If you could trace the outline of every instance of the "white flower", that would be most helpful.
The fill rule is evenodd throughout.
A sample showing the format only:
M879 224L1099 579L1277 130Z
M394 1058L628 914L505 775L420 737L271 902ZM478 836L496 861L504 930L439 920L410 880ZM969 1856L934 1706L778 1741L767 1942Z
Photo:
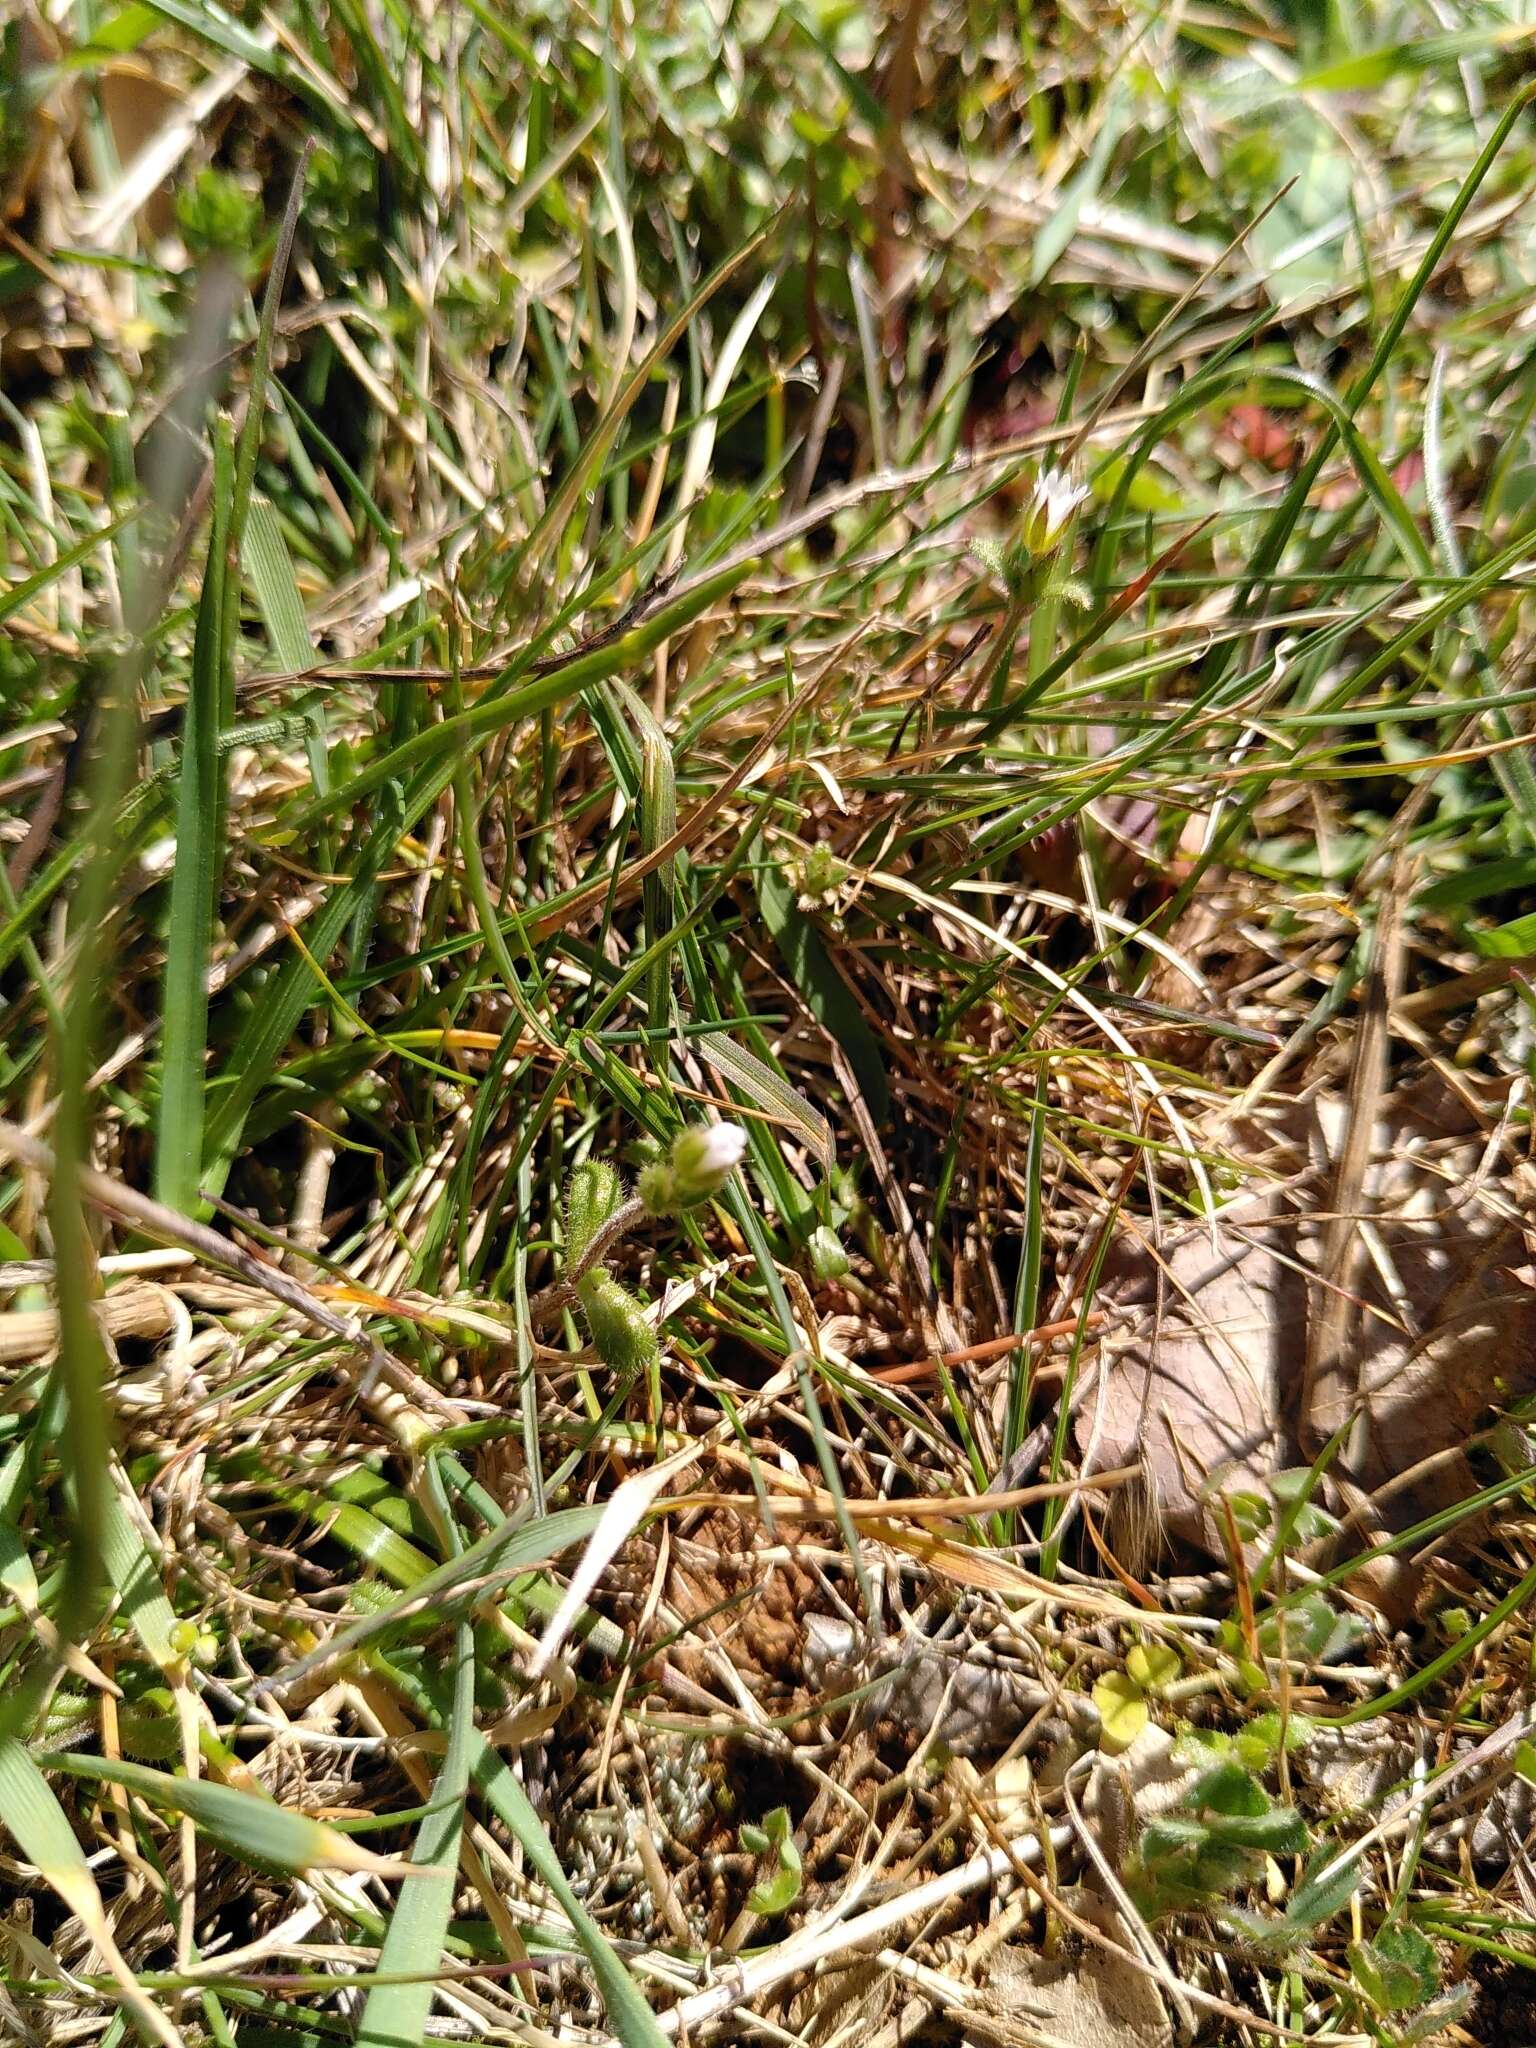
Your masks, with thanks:
M673 1149L672 1163L681 1180L691 1185L709 1184L709 1192L717 1188L740 1163L747 1149L747 1135L741 1127L731 1123L691 1126L679 1136Z
M747 1133L733 1123L691 1126L678 1134L666 1163L658 1162L644 1170L639 1181L639 1196L653 1215L672 1215L715 1196L744 1157L747 1147Z
M1065 471L1047 468L1037 475L1022 521L1021 538L1029 553L1037 557L1049 555L1058 547L1073 513L1091 495L1086 487L1075 485Z

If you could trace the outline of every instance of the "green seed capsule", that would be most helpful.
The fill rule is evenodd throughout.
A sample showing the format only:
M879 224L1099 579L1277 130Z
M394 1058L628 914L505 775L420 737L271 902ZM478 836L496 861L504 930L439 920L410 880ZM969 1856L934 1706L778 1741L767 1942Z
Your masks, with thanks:
M348 1590L348 1602L352 1609L361 1615L370 1616L385 1612L400 1603L401 1595L398 1590L377 1579L363 1578L353 1582Z
M846 1252L836 1233L826 1226L820 1226L809 1237L807 1248L813 1272L818 1280L828 1281L843 1277L850 1269L850 1262Z
M566 1252L569 1259L579 1260L596 1234L622 1204L624 1197L623 1183L617 1171L605 1161L589 1160L573 1170L567 1185L565 1199Z
M577 1294L598 1356L615 1372L628 1376L660 1365L660 1347L654 1330L646 1318L641 1303L604 1268L589 1273L578 1283Z

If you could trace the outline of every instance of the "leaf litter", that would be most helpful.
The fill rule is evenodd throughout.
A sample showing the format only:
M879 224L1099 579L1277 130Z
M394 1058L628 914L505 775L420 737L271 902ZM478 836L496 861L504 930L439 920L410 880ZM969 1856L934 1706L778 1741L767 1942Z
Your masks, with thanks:
M1080 1446L1106 1466L1141 1458L1163 1530L1221 1557L1227 1553L1222 1496L1262 1500L1274 1475L1307 1464L1341 1431L1347 1441L1317 1493L1368 1530L1399 1529L1469 1498L1478 1484L1465 1451L1490 1411L1536 1392L1536 1233L1528 1225L1523 1172L1472 1126L1462 1098L1441 1088L1429 1116L1421 1094L1385 1105L1372 1130L1358 1222L1365 1249L1347 1305L1356 1384L1351 1392L1306 1385L1310 1325L1325 1285L1319 1273L1323 1226L1317 1204L1337 1160L1344 1113L1338 1097L1321 1096L1281 1112L1249 1141L1269 1188L1220 1212L1224 1249L1213 1258L1205 1229L1191 1226L1159 1247L1127 1246L1103 1280L1104 1298L1139 1325L1101 1346L1102 1393L1085 1396L1076 1424ZM1462 1521L1454 1541L1474 1541L1476 1524Z

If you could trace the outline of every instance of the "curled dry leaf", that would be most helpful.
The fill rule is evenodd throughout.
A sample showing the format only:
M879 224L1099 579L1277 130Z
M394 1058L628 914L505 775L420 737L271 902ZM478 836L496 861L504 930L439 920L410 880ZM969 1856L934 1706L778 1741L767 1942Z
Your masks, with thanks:
M1032 1714L1048 1701L1050 1695L1021 1671L966 1655L963 1644L882 1643L865 1659L861 1640L852 1626L837 1616L807 1613L804 1664L808 1678L822 1696L832 1697L882 1678L885 1682L871 1700L872 1718L894 1722L912 1741L931 1737L961 1756L1004 1749Z
M1510 1187L1479 1175L1484 1139L1452 1128L1450 1107L1393 1101L1379 1118L1364 1183L1364 1224L1343 1284L1348 1290L1348 1388L1331 1376L1305 1398L1307 1331L1321 1295L1316 1222L1344 1120L1338 1103L1317 1106L1292 1153L1293 1175L1277 1192L1234 1208L1223 1219L1224 1253L1214 1257L1204 1228L1184 1230L1156 1255L1141 1245L1120 1248L1103 1292L1136 1317L1130 1337L1105 1341L1101 1381L1077 1411L1078 1443L1098 1468L1142 1458L1166 1533L1220 1556L1226 1548L1222 1494L1262 1491L1269 1474L1313 1458L1342 1422L1358 1418L1337 1472L1346 1485L1341 1506L1371 1496L1373 1516L1399 1526L1466 1497L1476 1486L1464 1446L1491 1411L1536 1389L1536 1285L1529 1238Z
M1465 1853L1484 1872L1504 1871L1523 1860L1536 1823L1536 1785L1506 1762L1476 1776L1431 1803L1423 1854L1433 1861L1457 1866ZM1390 1731L1369 1724L1354 1728L1328 1728L1317 1731L1298 1765L1304 1806L1318 1818L1383 1812L1410 1786L1418 1752ZM1470 1737L1458 1737L1453 1744L1453 1762L1460 1763L1474 1746Z
M1299 1418L1300 1448L1310 1457L1363 1401L1365 1422L1350 1450L1352 1478L1369 1491L1400 1486L1423 1513L1449 1504L1471 1490L1469 1469L1460 1451L1488 1411L1536 1387L1536 1292L1517 1191L1479 1178L1482 1141L1463 1133L1439 1137L1412 1108L1397 1105L1379 1122L1364 1193L1371 1235L1351 1274L1353 1350L1359 1387L1345 1395L1325 1384ZM1319 1131L1332 1138L1338 1121L1331 1105L1322 1106ZM1443 1462L1419 1471L1428 1458Z
M1143 1460L1167 1532L1220 1553L1223 1537L1208 1482L1217 1474L1230 1489L1256 1487L1282 1460L1282 1389L1300 1361L1305 1312L1305 1281L1271 1238L1275 1207L1267 1203L1226 1228L1223 1253L1215 1255L1204 1228L1183 1234L1162 1256L1164 1301L1157 1313L1157 1268L1149 1253L1126 1258L1107 1284L1122 1304L1146 1310L1139 1329L1119 1353L1107 1342L1100 1386L1079 1411L1079 1433L1085 1447L1097 1432L1096 1466Z

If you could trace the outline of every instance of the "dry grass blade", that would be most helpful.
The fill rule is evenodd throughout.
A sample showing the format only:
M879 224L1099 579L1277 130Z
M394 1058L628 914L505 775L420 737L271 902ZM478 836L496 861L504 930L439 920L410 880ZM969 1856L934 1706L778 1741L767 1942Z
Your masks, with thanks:
M1374 935L1364 1003L1352 1054L1344 1135L1329 1196L1329 1214L1322 1245L1319 1276L1324 1286L1310 1327L1305 1374L1300 1394L1303 1437L1314 1455L1332 1435L1352 1424L1358 1412L1359 1376L1348 1351L1355 1277L1361 1255L1361 1224L1365 1213L1366 1175L1388 1078L1389 1034L1393 1006L1401 998L1405 961L1402 925L1403 887L1396 875L1382 896Z

